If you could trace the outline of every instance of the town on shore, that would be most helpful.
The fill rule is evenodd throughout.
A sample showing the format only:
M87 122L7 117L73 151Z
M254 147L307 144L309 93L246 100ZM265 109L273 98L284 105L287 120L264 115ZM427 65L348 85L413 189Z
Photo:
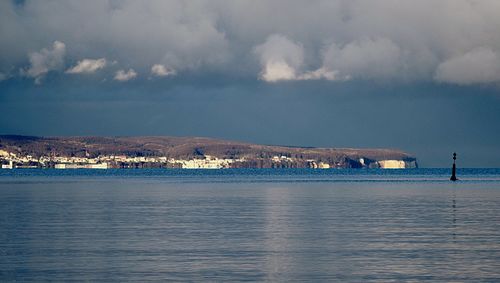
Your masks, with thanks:
M10 136L0 136L0 163L2 169L25 168L89 169L130 168L171 168L194 169L251 168L312 168L317 169L340 168L376 168L391 169L414 168L418 166L415 158L408 154L397 150L379 149L344 149L277 146L261 145L204 138L150 137L46 137Z

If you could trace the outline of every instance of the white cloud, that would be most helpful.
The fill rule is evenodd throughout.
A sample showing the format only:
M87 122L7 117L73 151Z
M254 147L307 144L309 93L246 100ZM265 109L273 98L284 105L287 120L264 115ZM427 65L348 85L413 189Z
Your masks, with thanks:
M1 72L0 73L0 82L7 79L8 78L7 75Z
M335 81L343 80L347 80L351 78L348 76L340 77L338 71L333 71L328 69L324 67L322 67L318 69L313 71L308 71L298 77L298 79L303 80L316 80L323 79Z
M137 77L137 73L132 69L127 70L129 71L122 70L118 70L115 75L114 80L120 81L123 82L128 81Z
M161 64L156 64L151 67L151 74L155 76L161 77L177 75L175 74L177 73L175 69L168 68L165 66Z
M326 67L322 67L312 71L301 71L304 59L304 50L301 43L294 42L282 35L275 34L268 37L265 43L259 45L254 48L254 52L258 55L262 68L258 77L267 82L272 82L296 80L317 80L321 79L332 80L345 80L350 78L349 74L340 76L339 71L330 69Z
M275 82L285 80L293 80L297 79L297 69L300 68L303 63L304 58L302 45L294 42L282 35L278 34L273 34L267 38L266 42L255 47L254 51L259 57L262 68L258 78L268 82Z
M438 66L435 74L434 79L441 82L452 83L463 85L481 83L487 83L500 82L500 55L490 48L480 47L463 54L453 57L445 61Z
M30 67L25 70L21 70L21 73L26 76L34 78L36 84L40 84L44 76L50 71L59 70L64 67L64 58L66 51L66 47L64 43L56 40L53 44L52 49L48 49L44 48L38 52L33 52L29 54Z
M88 74L93 73L100 69L104 68L107 64L107 60L105 58L102 58L98 59L84 59L80 61L78 61L76 65L73 67L66 70L66 73L73 74L77 74L84 73Z
M275 82L283 80L296 80L296 70L287 63L283 61L271 61L273 60L266 62L259 76L263 80L269 82Z
M387 38L361 38L361 39L353 41L343 46L332 44L328 47L324 53L324 62L323 69L331 70L341 77L346 78L379 79L387 79L397 77L401 64L401 50L397 45Z

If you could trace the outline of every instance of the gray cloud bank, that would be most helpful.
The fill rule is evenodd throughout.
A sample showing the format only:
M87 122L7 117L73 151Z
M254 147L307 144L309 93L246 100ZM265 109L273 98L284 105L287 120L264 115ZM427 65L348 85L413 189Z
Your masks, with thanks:
M490 0L397 1L393 0L369 1L333 1L141 1L137 0L109 1L100 0L90 1L31 1L20 2L0 1L0 81L20 75L32 78L39 84L50 71L72 74L89 74L99 70L120 81L127 81L143 74L164 77L184 73L209 72L255 78L274 83L288 80L316 80L433 81L460 85L500 83L500 1ZM118 61L114 68L109 68L107 62Z

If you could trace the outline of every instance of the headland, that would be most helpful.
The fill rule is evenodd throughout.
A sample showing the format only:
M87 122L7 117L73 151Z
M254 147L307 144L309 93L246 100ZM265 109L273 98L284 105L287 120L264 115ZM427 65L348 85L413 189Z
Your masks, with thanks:
M0 162L3 168L56 168L60 169L81 168L96 169L119 168L175 168L198 169L247 168L316 168L320 169L335 168L377 168L392 169L417 168L417 158L400 150L390 149L323 148L264 145L199 137L142 136L134 137L45 137L10 135L0 135Z

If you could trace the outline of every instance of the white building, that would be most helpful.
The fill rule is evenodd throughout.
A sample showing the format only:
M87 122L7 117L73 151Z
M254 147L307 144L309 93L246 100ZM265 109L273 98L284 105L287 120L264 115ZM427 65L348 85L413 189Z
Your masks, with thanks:
M1 168L4 169L13 169L13 162L11 161L9 161L9 164L2 164Z

